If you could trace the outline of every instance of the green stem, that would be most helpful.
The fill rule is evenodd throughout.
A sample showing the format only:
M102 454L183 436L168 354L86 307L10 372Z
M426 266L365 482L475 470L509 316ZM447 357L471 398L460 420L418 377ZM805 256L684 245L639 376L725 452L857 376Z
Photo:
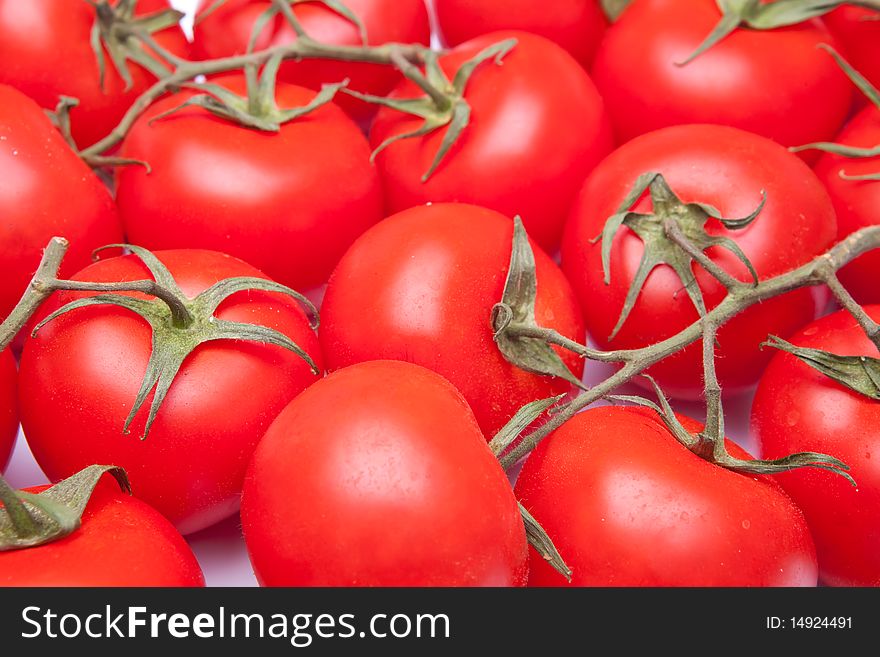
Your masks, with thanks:
M862 307L841 283L835 271L830 268L822 272L823 279L835 298L842 307L849 312L858 323L875 346L880 350L880 324L871 319Z
M184 328L193 324L195 319L183 300L169 290L153 280L147 280L113 283L88 282L65 280L55 280L48 283L54 290L85 291L106 293L121 292L139 292L160 299L169 307L172 317L172 323L175 327Z

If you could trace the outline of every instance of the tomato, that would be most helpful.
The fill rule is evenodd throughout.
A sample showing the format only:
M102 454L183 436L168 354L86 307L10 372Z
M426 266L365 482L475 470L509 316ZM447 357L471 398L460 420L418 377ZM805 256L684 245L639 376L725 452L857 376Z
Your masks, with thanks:
M815 586L818 580L815 549L803 514L775 482L764 476L746 476L724 469L698 457L678 442L652 410L618 407L597 407L578 414L542 442L525 462L514 489L525 508L540 522L573 572L571 586L688 586L711 587L740 586ZM566 586L565 580L534 551L530 550L529 586ZM690 432L700 431L702 426L687 417L678 418ZM730 452L741 459L747 454L728 441Z
M716 0L635 0L609 29L599 48L591 73L608 107L617 139L622 142L641 134L671 125L709 122L733 126L769 137L788 147L832 138L847 116L852 98L850 85L831 57L816 46L821 43L836 43L819 20L783 28L764 31L741 28L684 66L677 65L691 55L722 18Z
M557 247L564 220L583 178L611 148L610 127L603 103L587 74L566 51L544 38L523 32L495 32L462 44L440 59L441 66L450 80L461 65L488 46L513 37L519 42L499 66L491 60L483 63L471 77L464 97L472 108L471 122L426 183L421 177L429 170L447 129L439 129L427 136L396 141L378 155L376 162L383 181L389 211L398 211L429 202L465 202L489 207L509 216L520 215L530 236L549 252ZM378 114L369 135L374 148L392 136L417 130L421 120L384 107ZM397 97L412 97L421 92L407 80L392 93Z
M569 382L528 373L507 362L494 342L490 319L493 306L501 301L511 255L513 229L512 220L488 209L461 204L435 204L408 210L388 218L363 235L344 256L330 279L322 306L321 344L330 371L367 360L388 359L409 361L439 372L459 389L470 404L484 433L490 438L526 403L570 391ZM537 247L535 251L537 281L536 318L538 325L555 329L571 339L582 339L585 333L578 304L560 269ZM565 364L579 378L583 368L583 359L559 350Z
M765 191L767 201L757 219L744 229L731 231L712 218L705 227L710 234L728 236L740 246L762 280L793 270L831 247L836 233L834 209L825 189L807 166L796 156L766 138L724 126L694 125L669 127L634 139L614 152L587 179L567 225L562 248L562 267L577 293L584 311L588 331L601 349L646 347L676 334L697 320L699 316L678 275L669 266L660 265L649 275L631 313L614 339L609 339L644 251L642 240L628 228L621 228L612 244L609 286L604 283L600 244L590 241L602 232L607 219L616 213L641 173L662 172L673 192L685 201L712 204L726 217L746 217L758 207ZM771 354L759 347L769 333L786 336L815 317L820 308L819 301L809 289L800 289L755 305L727 322L718 332L717 375L725 392L741 392L756 383ZM702 349L699 342L649 369L668 395L697 399L702 393ZM726 296L726 289L699 265L692 266L707 308L712 309ZM751 280L746 268L732 253L719 247L710 247L706 255L742 281ZM650 211L652 202L646 194L633 208L638 212Z
M381 188L377 174L369 159L369 147L361 131L337 108L329 104L303 118L282 125L279 133L256 131L214 116L202 108L191 107L154 122L152 118L181 104L194 93L188 90L159 101L137 122L123 144L121 155L149 162L153 170L130 166L117 170L117 202L129 241L154 249L202 247L241 257L280 282L300 290L324 283L341 255L354 239L383 216ZM315 91L279 83L276 97L280 108L302 107L314 99ZM240 75L216 80L238 93L244 93L244 81Z
M30 587L202 587L205 583L202 571L191 549L169 521L143 501L120 492L116 483L109 479L98 484L83 513L81 526L71 534L58 540L31 548L0 552L0 586ZM36 494L49 486L26 489Z
M821 582L834 586L880 586L880 458L880 408L877 401L858 394L820 373L788 353L777 352L758 385L751 413L752 432L766 457L771 458L795 451L815 451L835 456L848 465L858 487L829 472L810 469L781 474L777 480L803 510L816 544ZM877 349L850 315L844 311L839 311L818 320L787 339L796 346L822 350L845 356L878 356ZM869 306L865 309L875 321L880 319L880 306Z
M12 87L0 84L0 203L3 219L0 223L0 277L4 281L0 291L0 317L6 317L21 297L40 261L42 252L53 236L66 237L71 244L61 267L61 276L67 276L90 262L91 251L105 244L122 241L122 232L113 201L106 187L72 151L36 103Z
M841 173L852 176L875 174L880 173L880 156L871 158L847 158L832 154L824 154L815 169L831 196L838 217L838 239L842 239L848 235L862 228L880 223L876 209L880 200L880 181L856 181L842 179ZM860 257L839 272L840 279L851 293L862 303L880 303L880 294L875 282L880 274L880 252L874 250ZM880 108L869 106L859 112L833 141L847 145L871 149L880 143Z
M851 64L872 82L875 86L880 87L880 59L878 51L880 42L880 23L877 19L876 11L866 8L851 6L843 6L825 15L823 21L834 36L846 55Z
M19 397L23 431L36 460L50 480L57 481L93 463L110 462L127 470L135 494L169 518L182 533L191 533L235 513L247 462L259 438L288 401L317 379L302 358L273 345L224 340L202 344L185 360L157 414L148 436L143 441L147 410L136 415L128 436L122 430L144 377L151 348L151 325L133 312L114 306L103 305L73 310L47 323L35 337L27 339L20 364ZM303 311L292 300L264 292L246 291L226 299L215 313L216 318L271 327L286 335L321 364L319 345ZM236 276L265 277L261 272L235 258L208 251L180 250L155 253L175 278L184 293L191 298L220 280ZM112 282L142 280L151 277L139 259L127 256L104 259L79 272L75 280ZM78 298L66 293L58 295L58 304Z
M269 0L229 0L226 4L202 20L198 13L194 31L194 55L202 60L246 53L255 20L273 5ZM430 44L430 26L424 0L345 0L344 5L359 18L366 31L368 45L380 45L391 42ZM287 62L281 67L280 78L291 83L319 90L322 83L333 83L350 78L350 88L369 94L384 96L397 84L401 76L392 67L362 63L351 63L315 59L295 63ZM350 46L362 46L361 36L355 24L322 4L315 2L294 5L294 12L308 35L322 43ZM288 44L296 39L295 33L283 16L278 15L267 24L256 43L257 49ZM357 121L366 125L375 113L375 107L348 96L340 96L338 103ZM200 0L199 13L203 12L214 0Z
M331 374L294 399L275 420L259 444L249 465L242 500L242 529L258 582L268 586L500 586L525 585L527 548L523 524L506 475L486 445L469 406L452 385L437 374L416 365L394 361L361 363Z
M17 370L15 360L10 350L6 349L0 355L0 475L5 470L12 452L18 430L17 377Z
M597 0L556 0L551 3L537 3L531 0L435 0L439 24L444 40L453 46L486 33L502 29L516 29L531 32L548 38L563 47L585 66L590 65L607 24L607 20Z
M71 126L74 139L79 147L84 148L104 137L115 127L134 100L154 82L154 76L139 65L128 62L133 84L128 91L105 50L105 89L101 88L97 58L90 44L90 35L95 19L95 9L87 2L64 0L0 0L0 83L10 84L25 93L46 109L55 110L61 95L77 98L81 103L71 113ZM184 56L188 49L187 41L179 27L167 29L153 35L162 46ZM150 14L169 7L167 0L139 0L138 14Z

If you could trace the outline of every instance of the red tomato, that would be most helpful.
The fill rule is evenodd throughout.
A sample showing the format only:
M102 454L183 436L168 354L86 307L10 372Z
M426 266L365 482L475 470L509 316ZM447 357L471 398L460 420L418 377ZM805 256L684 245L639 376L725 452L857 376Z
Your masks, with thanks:
M524 403L570 391L569 382L528 373L508 363L495 344L490 319L493 306L501 301L509 264L513 231L512 220L491 210L460 204L437 204L410 209L385 220L362 236L341 260L330 281L323 301L320 339L330 370L369 360L388 359L410 361L436 371L453 383L469 402L485 435L490 439ZM554 262L537 247L535 253L538 287L536 315L537 323L578 341L585 335L580 311L571 288ZM564 362L577 377L582 373L583 359L559 350Z
M345 0L344 5L359 18L367 33L367 40L370 45L380 45L391 42L430 44L430 26L424 0ZM246 53L254 24L258 17L273 5L268 0L231 0L203 20L197 20L194 30L194 54L200 60ZM384 97L397 83L401 76L392 67L362 63L350 63L316 59L284 63L279 78L291 83L317 89L324 83L335 83L349 77L351 89ZM322 43L350 46L362 46L361 36L355 24L327 7L315 2L294 5L294 12L308 35ZM279 15L267 24L257 41L257 49L287 44L295 40L296 36L286 19ZM375 113L376 107L348 96L340 96L338 103L356 120L366 125ZM203 12L213 0L201 0L199 12Z
M81 104L71 112L72 134L79 147L84 148L104 137L115 127L134 100L152 84L154 76L139 65L128 62L133 83L132 88L126 92L124 82L115 69L105 49L105 89L101 88L97 58L90 44L90 35L95 19L95 9L86 2L65 0L0 0L0 82L12 85L32 98L44 108L55 110L61 95L77 98ZM180 55L186 55L188 42L179 28L170 28L154 35L161 45ZM139 0L138 14L150 14L170 6L166 0Z
M136 166L117 169L117 201L129 241L152 249L193 248L213 249L239 257L256 266L281 283L300 289L324 283L341 255L354 239L384 216L379 177L369 161L369 147L361 131L332 103L306 116L283 125L277 134L250 129L211 115L207 110L192 107L151 123L154 117L183 103L193 92L187 90L156 103L135 125L123 145L121 155L149 162L152 172ZM307 105L316 96L314 91L279 83L276 99L282 109ZM240 75L216 80L238 93L244 93L245 83Z
M199 530L236 512L246 464L259 438L286 403L316 379L305 362L294 354L276 346L225 340L201 344L185 361L168 392L147 438L142 441L147 411L139 413L126 436L121 431L143 380L151 348L151 329L145 320L131 312L114 306L95 306L74 310L45 325L36 337L27 339L20 366L19 397L23 431L39 465L51 480L58 481L93 463L110 462L126 469L135 493L169 518L183 534ZM320 347L303 311L292 300L263 292L251 291L235 294L220 305L216 318L262 325L281 331L313 357L320 367ZM192 297L219 281L234 276L265 277L261 272L234 258L214 252L192 250L156 252L187 296ZM101 260L78 273L76 280L115 282L148 279L150 275L139 259L129 256ZM66 292L59 296L58 304L77 298Z
M60 272L63 278L89 263L91 252L102 245L122 241L122 231L111 196L106 187L72 151L35 102L11 87L0 84L0 205L3 219L0 223L0 277L4 281L0 291L0 317L6 317L21 297L40 261L42 251L53 236L66 237L71 243ZM0 2L0 18L4 8Z
M876 86L880 88L880 23L877 19L876 11L866 8L851 6L843 6L824 16L823 21L834 36L850 62Z
M752 409L752 431L767 459L798 451L815 451L835 456L851 467L850 473L859 486L855 488L840 476L814 469L800 470L779 475L777 480L803 510L816 544L821 582L834 586L880 586L880 423L880 407L876 401L858 394L818 372L790 354L779 352L773 358L758 386ZM850 315L844 311L838 311L811 324L788 339L797 346L823 350L846 356L860 355L878 357L877 349ZM880 306L869 306L865 309L874 320L880 320Z
M454 46L480 35L503 29L515 29L535 33L550 39L567 50L584 66L589 67L607 25L607 20L597 0L555 0L549 3L540 3L533 0L435 0L439 24L444 40L450 45Z
M17 372L15 360L10 350L6 349L0 355L0 475L4 471L9 461L15 441L19 425L18 418L17 387Z
M169 521L147 504L120 491L115 481L102 481L97 486L84 511L80 528L66 537L37 547L0 552L0 586L23 587L203 587L205 583L203 573L190 547ZM49 486L43 486L27 490L36 494Z
M260 584L270 586L522 586L526 581L527 545L522 521L506 475L487 447L468 405L452 385L435 373L415 365L391 360L359 364L332 374L292 401L274 422L258 446L248 470L242 500L242 527L250 558Z
M440 60L446 75L452 78L459 67L486 47L512 37L519 41L500 66L489 60L480 66L470 80L464 97L472 108L471 123L427 182L422 182L436 155L447 129L440 129L423 138L399 140L380 153L376 160L384 185L389 209L394 212L429 202L467 202L491 208L509 216L520 215L531 238L548 250L556 249L566 215L584 177L611 148L610 128L603 103L587 74L568 53L545 38L522 32L496 32L462 44ZM392 136L418 129L421 120L384 107L376 117L370 136L374 148ZM396 97L413 97L421 92L407 80L393 92Z
M678 442L652 410L617 407L598 407L580 413L543 441L526 460L514 490L524 506L541 523L572 570L571 586L689 586L712 587L739 586L815 586L818 580L815 549L803 514L774 481L766 477L740 475L697 457ZM529 586L566 586L565 580L534 551L530 550ZM702 426L687 417L679 418L689 431L701 431ZM728 441L729 451L742 459L747 454Z
M871 158L846 158L832 154L825 154L819 161L815 170L830 193L838 217L838 239L842 239L848 235L862 228L880 223L880 214L876 211L880 204L880 181L855 181L842 179L840 173L852 176L880 173L880 156ZM880 272L880 252L875 250L862 256L839 272L840 278L849 291L862 303L880 303L880 295L876 282ZM847 145L865 148L873 148L880 143L880 109L870 106L865 108L850 121L833 141Z
M829 55L816 47L820 43L835 43L820 21L812 21L785 28L763 31L741 28L683 67L677 64L693 53L722 17L715 0L635 0L609 29L600 46L592 71L596 84L608 107L617 139L621 141L670 125L708 122L733 126L772 138L788 147L832 138L847 116L852 98L850 83Z
M796 156L766 138L725 126L693 125L663 129L634 139L609 156L586 181L567 225L562 250L562 266L577 293L585 314L587 329L600 348L635 348L650 345L680 332L698 319L698 314L675 271L662 264L651 272L628 318L614 340L609 340L643 253L643 242L627 227L618 232L611 251L611 282L605 286L600 243L591 243L630 192L638 176L647 172L662 172L673 191L685 202L701 202L715 206L726 217L747 217L759 204L764 190L767 202L757 219L743 230L730 231L711 218L706 226L709 233L728 236L739 244L762 280L793 269L830 248L836 233L834 210L827 193L811 170ZM787 335L812 319L820 309L816 296L807 288L759 303L734 318L718 330L717 375L726 392L742 391L755 383L772 354L758 348L768 334ZM649 369L669 395L697 399L702 393L702 354L699 342ZM697 264L694 271L708 309L714 308L727 295L724 287ZM744 265L728 251L714 246L706 253L727 271L744 282L751 279ZM633 207L636 212L650 212L652 200L646 195Z

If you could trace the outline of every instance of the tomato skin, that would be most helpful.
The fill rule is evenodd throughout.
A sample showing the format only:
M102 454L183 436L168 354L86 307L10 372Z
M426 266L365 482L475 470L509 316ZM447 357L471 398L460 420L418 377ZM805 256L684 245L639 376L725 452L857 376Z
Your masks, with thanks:
M551 3L537 3L531 0L435 0L440 30L446 43L455 46L480 35L503 29L515 29L535 33L550 39L567 50L585 67L590 66L608 22L597 0L556 0Z
M329 371L364 361L380 359L406 360L431 369L446 377L467 398L485 435L490 439L525 403L571 391L569 382L528 373L507 362L494 342L490 319L493 306L501 300L509 266L513 227L510 219L490 210L462 204L435 204L406 210L381 222L358 240L339 263L327 287L322 307L322 323L319 334ZM582 339L585 333L579 309L570 286L555 263L540 248L535 248L537 280L536 320L540 326L552 328L573 339ZM570 352L558 351L573 374L581 376L584 361Z
M3 209L3 219L0 223L0 277L4 281L0 291L0 316L6 317L21 297L40 261L43 250L53 236L66 237L70 244L60 271L62 278L91 262L90 253L102 245L122 241L122 231L111 195L103 184L68 146L36 103L12 87L0 83L0 181L0 205Z
M821 43L836 43L819 20L769 31L739 29L685 66L677 66L694 51L722 17L715 0L635 0L609 29L599 48L592 70L593 77L607 105L619 143L638 135L671 125L708 122L728 125L766 136L788 146L827 140L837 132L847 115L852 99L851 85L830 56L816 46Z
M795 268L830 248L836 232L834 210L826 191L811 170L796 156L765 138L726 126L693 125L672 127L644 135L625 144L600 164L587 180L569 218L562 246L562 267L579 297L589 332L601 349L646 347L676 334L699 319L697 312L672 267L660 266L650 274L630 315L613 341L608 339L616 323L643 252L642 241L626 227L616 235L611 252L611 284L604 285L600 243L591 243L631 190L639 174L660 171L682 201L713 204L725 217L746 217L760 204L762 191L766 192L766 203L759 217L745 229L729 232L713 219L706 224L712 234L727 235L738 243L763 280ZM812 292L805 288L760 303L731 319L718 331L717 374L725 392L740 392L753 385L772 355L759 347L769 333L786 336L815 317L820 308ZM702 393L702 348L699 342L649 369L667 394L681 398L698 398ZM697 264L693 269L708 309L714 308L726 296L726 289ZM706 251L713 260L742 281L751 279L745 267L729 252L716 246ZM650 212L650 199L646 196L633 207L636 212Z
M292 401L276 419L255 451L245 482L242 503L242 528L257 579L263 586L523 586L526 579L527 547L523 524L506 475L489 450L466 402L449 382L423 367L396 361L376 361L355 365L331 374Z
M430 44L430 26L424 0L346 0L345 6L358 16L367 31L367 40L370 45L381 45L389 42ZM203 20L198 21L194 28L193 54L200 59L209 59L246 53L254 22L273 4L265 0L232 0ZM335 62L330 60L305 60L296 63L284 62L278 77L286 82L318 90L323 83L333 83L350 78L350 88L365 93L384 96L397 84L401 76L393 67L362 63ZM294 13L307 33L320 42L334 45L361 46L361 35L354 24L319 3L294 5ZM266 27L257 41L257 49L288 44L296 40L295 33L283 16L276 16ZM341 94L337 102L350 116L365 126L375 113L377 107ZM213 0L201 0L198 12L203 12Z
M126 468L136 495L167 516L184 535L208 526L236 512L246 463L261 435L287 402L317 379L302 359L278 347L247 342L217 341L200 345L185 361L165 398L147 438L141 441L148 410L144 407L125 436L121 431L144 377L151 346L151 329L145 320L126 310L111 306L96 306L72 311L45 325L37 336L26 341L20 366L19 399L23 430L38 464L52 481L58 481L91 464L109 462ZM321 368L320 346L302 310L290 299L252 290L228 298L215 313L217 318L269 326L287 335L311 355ZM194 250L156 252L189 297L230 276L266 277L258 270L222 253ZM142 263L129 256L104 259L81 271L74 279L96 281L129 281L150 278ZM56 304L77 298L65 292Z
M186 541L162 515L141 500L121 492L113 480L99 482L83 513L81 526L72 534L56 541L28 549L0 552L0 587L204 587L205 581L201 568ZM27 490L36 493L49 486L41 486Z
M15 86L46 109L55 110L61 94L79 99L80 105L71 111L71 126L74 139L80 148L88 147L107 135L115 127L133 101L155 81L155 77L137 64L129 63L133 86L126 92L124 82L113 66L105 49L105 89L101 89L97 59L90 45L90 34L95 18L95 10L88 3L65 0L0 0L0 77L0 82ZM180 28L170 28L153 35L162 46L181 56L187 55L188 43ZM148 14L169 7L167 0L139 0L138 14Z
M628 407L596 407L580 413L540 443L526 461L515 486L516 495L547 532L573 572L571 586L688 586L711 587L740 586L816 586L817 580L816 552L802 512L769 477L739 475L703 460L680 445L653 411ZM531 549L529 586L566 586L568 582ZM689 431L700 431L703 426L689 418L679 418ZM729 451L742 459L746 453L728 441Z
M758 385L752 408L751 430L767 459L798 451L815 451L835 456L851 467L849 472L858 484L857 489L841 477L825 471L803 469L778 475L778 482L803 510L816 544L821 582L833 586L880 586L880 468L877 457L880 452L880 409L877 402L852 391L811 368L791 354L777 352ZM846 355L878 356L877 349L850 315L844 311L838 311L807 326L788 339L795 345ZM866 306L865 310L875 321L880 320L880 306Z
M129 241L152 249L203 248L229 253L253 264L277 281L300 290L325 283L335 264L354 239L384 216L381 187L376 170L369 161L369 147L361 131L336 107L330 104L302 118L283 125L278 133L259 132L219 118L200 108L189 108L150 124L152 118L183 103L193 93L184 92L157 102L136 124L123 144L122 155L149 162L152 172L136 166L117 169L117 202ZM279 83L276 99L281 108L305 106L316 96L314 91ZM214 80L238 93L246 91L242 75Z
M499 66L490 61L481 65L473 75L464 96L472 108L471 123L427 182L420 180L431 165L447 129L440 129L425 137L398 141L379 153L376 161L384 186L388 208L392 213L429 202L460 202L486 206L509 216L520 215L531 238L551 253L558 245L564 220L583 178L612 149L610 126L601 97L583 69L563 49L544 38L523 32L506 31L491 33L462 44L440 59L442 68L450 79L462 64L488 46L513 37L519 41ZM414 131L421 121L385 107L379 111L369 137L374 149L391 136ZM410 97L421 93L407 80L393 91L395 97Z
M880 173L880 157L866 158L847 158L828 153L823 155L814 169L828 190L836 210L838 221L838 240L860 229L880 223L876 210L880 201L880 181L852 181L841 178L841 172L854 176ZM862 303L880 303L880 293L875 282L880 274L880 252L874 250L863 255L840 271L839 277L849 291ZM869 105L859 112L844 128L834 141L838 143L871 149L880 142L880 109Z
M17 391L17 369L14 357L9 349L5 349L0 355L0 474L2 474L9 462L15 442L19 425L18 416Z
M876 87L880 87L880 57L878 57L878 43L880 43L880 23L876 19L876 12L866 8L851 6L843 6L823 16L823 21L842 49L843 53L854 67Z

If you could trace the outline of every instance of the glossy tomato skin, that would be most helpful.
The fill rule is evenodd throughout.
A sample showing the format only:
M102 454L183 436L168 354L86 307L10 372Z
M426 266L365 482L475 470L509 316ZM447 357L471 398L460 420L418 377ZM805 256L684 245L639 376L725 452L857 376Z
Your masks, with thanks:
M152 118L183 103L192 93L184 92L157 102L135 125L122 147L122 155L149 162L153 170L130 166L117 170L117 202L129 241L152 249L203 248L229 253L253 264L277 281L301 290L325 283L335 264L354 239L384 216L381 187L376 170L369 161L370 149L362 133L339 108L328 104L308 116L283 125L277 134L249 129L214 116L200 108L190 108L151 123ZM279 107L292 108L308 104L316 96L314 91L280 83L276 96ZM246 87L240 75L215 80L242 95Z
M439 372L458 388L469 402L485 435L490 439L520 407L531 401L567 392L572 388L567 382L524 372L506 361L495 344L490 319L493 306L501 300L509 266L513 227L510 219L490 210L462 204L437 204L409 209L385 220L362 236L343 258L331 277L322 306L322 324L319 334L330 371L367 360L390 359L409 361ZM536 319L540 326L552 328L573 339L582 339L585 333L580 311L571 288L556 264L535 246L537 281ZM560 350L564 363L580 378L583 360Z
M644 347L675 335L698 319L697 311L672 268L662 264L650 274L633 309L614 341L609 339L644 250L641 239L624 227L613 240L610 285L605 285L601 259L601 245L590 241L601 233L607 219L616 212L641 173L660 172L683 201L713 204L725 217L746 217L759 205L764 190L767 202L758 218L744 230L728 231L713 219L706 224L709 232L728 236L738 243L763 280L795 268L830 248L836 233L834 210L827 193L813 172L799 158L766 138L726 126L696 125L671 127L636 138L613 153L588 178L569 218L562 246L562 266L584 309L588 332L602 349ZM815 317L820 308L814 293L804 288L753 306L728 322L718 330L717 374L725 392L738 392L753 386L772 355L759 347L769 333L786 336ZM699 398L702 392L701 345L697 343L650 368L666 393L681 398ZM726 296L726 289L699 266L693 267L707 307L712 309ZM713 260L742 281L751 279L745 267L730 252L714 247L706 251ZM651 202L647 195L633 207L638 212L651 212Z
M17 385L17 367L11 351L7 349L0 353L0 475L4 471L9 461L14 445L19 425L18 418Z
M422 175L429 169L445 134L445 127L425 137L398 141L379 153L376 162L383 181L388 208L394 212L429 202L463 202L486 206L509 216L520 215L531 238L550 252L557 247L565 217L584 177L611 148L610 126L602 100L586 73L568 53L545 38L523 32L505 31L482 36L462 44L439 61L450 80L462 64L488 46L513 37L519 42L499 66L490 61L483 63L471 77L465 96L472 109L471 123L427 182L422 182ZM377 115L369 137L374 148L390 137L418 129L420 120L383 107ZM406 81L393 92L396 97L409 97L419 93L414 85Z
M317 379L303 360L280 347L240 341L216 341L201 345L187 358L165 398L147 438L141 441L148 410L144 407L125 436L122 427L138 393L150 353L151 329L141 317L119 307L93 306L59 316L26 342L20 367L19 396L23 430L36 460L50 480L58 481L93 463L111 462L126 469L136 495L164 514L185 534L207 527L237 511L244 472L250 453L273 419L288 401ZM228 298L215 313L217 318L262 325L281 331L307 351L321 368L320 347L304 313L291 299L252 290ZM209 251L181 250L156 253L190 298L217 282L233 276L265 277L260 271L232 257ZM104 259L81 271L75 279L93 281L129 281L150 278L142 263L129 256ZM57 303L75 298L64 293Z
M843 6L825 15L823 21L836 40L850 63L876 87L880 87L880 24L876 19L876 13L868 8L849 6Z
M815 548L802 513L780 487L767 477L741 475L719 467L691 453L674 438L653 410L600 406L580 413L544 440L526 460L514 489L519 499L545 529L573 572L571 586L686 586L709 587L742 586L814 586L818 583ZM567 581L530 548L529 586L567 586ZM687 417L679 418L690 432L703 427ZM730 442L729 451L744 459L746 453Z
M685 66L677 66L694 51L722 17L715 0L635 0L608 30L600 46L591 73L607 105L619 143L665 126L708 122L728 125L766 136L790 147L832 138L846 117L853 97L849 82L830 56L816 46L821 43L836 43L819 20L767 31L739 29Z
M90 44L90 33L95 20L95 9L85 2L71 2L67 0L0 0L0 82L15 86L46 109L55 110L61 95L77 98L81 104L71 111L71 126L74 139L81 149L89 146L110 133L136 98L155 80L154 76L137 64L129 63L133 86L126 91L125 83L115 70L105 49L105 88L101 88L97 58ZM153 35L162 46L182 56L187 55L188 43L182 31L175 26ZM167 8L170 4L165 0L139 0L138 14L149 14Z
M757 389L752 408L752 431L765 457L774 458L798 451L814 451L835 456L851 467L849 472L858 484L857 488L833 473L811 469L804 469L778 475L778 481L803 510L816 544L821 582L833 586L880 586L880 429L880 409L877 402L852 391L811 368L792 355L778 351L772 360ZM840 354L878 357L877 349L850 315L844 311L839 311L815 321L788 339L793 344ZM880 306L866 306L866 311L875 321L880 320Z
M12 87L0 83L0 205L4 217L0 225L0 277L4 281L0 291L0 317L6 317L21 297L40 261L42 252L53 236L68 238L69 246L60 271L62 277L68 276L89 263L91 252L102 245L122 241L122 230L111 195L101 181L74 153L35 102Z
M527 545L522 521L506 475L488 448L466 401L448 381L423 367L397 361L372 361L334 372L292 401L276 419L257 448L247 473L242 502L242 528L257 580L265 586L523 586L526 579Z
M540 3L530 0L436 0L435 4L441 32L446 43L451 46L455 46L480 35L503 29L515 29L531 32L546 37L566 49L586 68L590 65L608 22L597 0L555 0L551 3Z
M857 176L880 173L880 157L864 158L846 158L832 154L824 154L817 164L815 170L828 190L836 210L838 221L838 240L860 229L880 223L877 208L880 203L880 181L855 181L842 179L841 173L852 176ZM880 253L874 250L860 257L839 272L840 279L860 303L880 303L880 292L877 288L877 281L880 274ZM861 110L845 127L834 141L838 143L865 148L872 148L880 142L880 110L872 105Z
M143 501L121 492L115 482L108 480L98 484L84 511L80 528L65 538L34 548L0 552L0 587L203 587L205 582L203 573L191 549L169 521ZM28 490L38 493L46 486Z
M389 42L430 44L430 26L424 0L346 0L345 4L361 21L366 31L368 45L381 45ZM203 20L197 20L194 29L194 55L202 60L245 53L256 19L273 5L269 0L231 0ZM283 63L279 76L283 81L317 90L324 84L350 79L350 89L383 97L399 82L400 76L392 67L362 63L349 63L315 59ZM353 23L320 3L303 3L294 6L294 12L308 35L322 43L350 46L362 45L360 33ZM264 29L256 43L257 49L288 44L296 39L295 33L283 16L276 16ZM342 94L336 102L361 125L366 125L375 113L377 107ZM201 0L198 13L203 13L213 0Z

